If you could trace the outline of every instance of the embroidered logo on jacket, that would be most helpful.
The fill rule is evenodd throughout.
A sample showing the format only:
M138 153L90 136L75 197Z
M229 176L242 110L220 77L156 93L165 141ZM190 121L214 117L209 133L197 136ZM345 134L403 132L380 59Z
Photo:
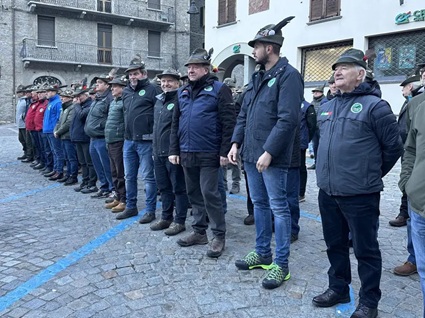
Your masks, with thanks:
M167 105L167 109L169 110L172 110L174 107L174 103L171 103Z
M324 116L328 116L332 115L332 112L323 112L319 115Z
M139 90L139 96L144 96L146 92L145 90L141 90L140 92Z
M351 108L351 112L353 113L357 113L361 112L363 107L362 104L358 103L356 103L352 105Z
M209 92L213 90L213 87L212 86L208 86L204 88L204 92L205 91Z
M269 86L267 87L272 87L274 84L276 80L276 78L273 78L269 80L267 85Z

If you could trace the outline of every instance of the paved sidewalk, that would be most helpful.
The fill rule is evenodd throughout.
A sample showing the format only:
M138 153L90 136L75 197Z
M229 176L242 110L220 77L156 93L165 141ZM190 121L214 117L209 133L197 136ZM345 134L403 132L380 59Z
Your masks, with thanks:
M357 298L347 305L319 310L311 304L312 297L326 289L328 265L317 204L317 190L314 171L307 172L309 178L306 202L301 203L302 215L300 222L301 230L299 240L291 246L290 267L292 278L277 289L271 291L261 288L261 281L265 274L263 270L237 271L233 262L254 248L254 227L242 225L246 215L245 192L228 196L227 232L226 251L217 261L206 257L206 246L180 248L175 241L187 232L169 238L161 232L152 232L147 225L137 224L138 217L122 221L115 220L115 215L103 208L103 201L73 191L72 187L49 181L27 165L15 159L22 154L17 137L17 129L11 125L2 125L0 129L0 317L178 317L347 317L355 307ZM383 255L382 298L379 307L379 317L420 317L422 313L422 299L418 275L399 277L392 274L393 267L402 264L406 258L406 228L391 228L387 222L397 215L401 195L397 187L400 166L398 164L385 179L386 188L382 195L379 239ZM357 262L352 254L353 291L357 296L359 288ZM140 189L139 210L144 208L143 190ZM191 216L186 225L190 231ZM157 218L161 214L158 207Z

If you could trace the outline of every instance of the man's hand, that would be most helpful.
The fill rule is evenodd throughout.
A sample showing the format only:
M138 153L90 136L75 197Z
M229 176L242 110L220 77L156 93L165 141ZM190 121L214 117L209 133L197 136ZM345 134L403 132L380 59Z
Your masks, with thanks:
M169 161L173 164L176 165L180 164L180 157L177 155L172 155L168 157Z
M227 166L229 163L229 159L226 157L224 157L220 156L220 165L223 167Z
M55 131L54 133L54 137L57 138L58 138L58 135Z
M259 173L261 173L268 168L272 160L272 156L267 152L265 151L259 158L257 162L256 167Z
M228 159L231 164L236 165L237 165L237 161L238 151L237 143L233 143L231 148L227 156Z

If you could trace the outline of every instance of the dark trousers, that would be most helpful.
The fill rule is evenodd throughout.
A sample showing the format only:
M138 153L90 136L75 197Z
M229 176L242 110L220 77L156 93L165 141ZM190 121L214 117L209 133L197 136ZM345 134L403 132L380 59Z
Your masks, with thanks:
M18 139L22 146L22 149L25 155L27 154L26 139L26 129L24 128L19 128L18 131Z
M348 294L351 281L351 275L349 254L348 235L351 231L354 253L358 262L358 272L361 283L361 287L359 293L359 302L371 308L377 308L381 296L380 283L382 268L382 259L377 238L379 211L380 193L376 193L345 197L339 196L330 196L320 189L319 194L319 207L321 215L324 237L327 247L327 254L331 266L328 271L329 283L329 288L340 294Z
M52 151L50 147L50 144L48 140L47 134L45 134L40 131L39 134L41 137L43 147L43 151L46 163L44 164L47 166L49 170L53 170L53 155Z
M126 198L125 177L123 155L123 149L124 141L121 141L113 143L107 144L108 153L110 162L111 173L112 177L112 181L116 192L117 200L123 203L126 203Z
M192 226L194 231L198 233L204 234L208 226L206 219L207 214L212 223L211 229L215 237L224 238L226 229L225 218L221 197L218 189L219 171L219 158L216 154L204 153L186 153L181 156L185 179L188 197L192 206L193 222Z
M248 180L246 172L244 172L245 183L246 185L247 201L247 205L248 215L253 215L254 213L254 208L250 195L248 183Z
M299 221L300 217L299 198L300 176L300 170L297 166L296 168L289 168L288 171L286 188L288 205L291 213L291 235L298 235L300 230Z
M76 150L74 143L70 142L72 141L68 139L62 139L62 146L67 167L67 171L66 175L72 177L77 178L78 174L78 162Z
M180 165L174 165L169 162L168 157L163 156L154 158L154 169L157 186L160 192L162 205L162 214L161 218L164 220L171 221L184 225L186 220L189 203L188 197L186 191L186 187L183 169ZM173 221L174 204L176 209L176 214Z
M39 133L36 131L30 131L31 137L32 137L34 153L34 159L35 159L40 162L40 163L45 164L44 157L42 153L42 148L41 144L42 142L40 138Z
M319 145L320 133L318 127L315 131L315 132L312 139L313 147L314 157L314 161L316 164L317 152Z
M24 128L19 128L18 137L20 143L21 143L25 156L30 159L34 159L34 151L31 137L31 133Z
M305 196L307 179L306 159L306 149L301 149L300 156L300 166L299 171L300 179L299 196Z
M223 212L225 215L227 212L227 201L226 188L227 182L224 177L225 173L227 173L227 168L225 167L220 167L218 175L218 190L220 194L222 202Z
M82 171L82 184L91 187L96 185L97 180L97 176L95 171L93 165L89 151L89 142L85 143L79 143L81 142L75 143L75 144L77 152L78 161L79 161Z

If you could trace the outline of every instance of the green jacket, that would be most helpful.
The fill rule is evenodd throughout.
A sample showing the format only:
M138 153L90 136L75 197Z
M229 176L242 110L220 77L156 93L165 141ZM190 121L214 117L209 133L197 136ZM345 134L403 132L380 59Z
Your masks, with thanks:
M61 139L70 139L70 126L72 121L74 110L74 105L71 100L69 102L62 104L62 108L59 120L54 129L54 132L57 133L58 137Z
M422 103L409 110L409 116L411 120L408 136L405 145L404 159L402 163L402 168L400 177L399 186L402 191L405 191L409 199L412 209L423 217L425 217L425 133L425 102Z
M409 129L413 114L414 114L415 110L421 103L425 102L425 92L422 92L412 98L407 105L407 110L408 114L407 119L407 123L408 131Z

